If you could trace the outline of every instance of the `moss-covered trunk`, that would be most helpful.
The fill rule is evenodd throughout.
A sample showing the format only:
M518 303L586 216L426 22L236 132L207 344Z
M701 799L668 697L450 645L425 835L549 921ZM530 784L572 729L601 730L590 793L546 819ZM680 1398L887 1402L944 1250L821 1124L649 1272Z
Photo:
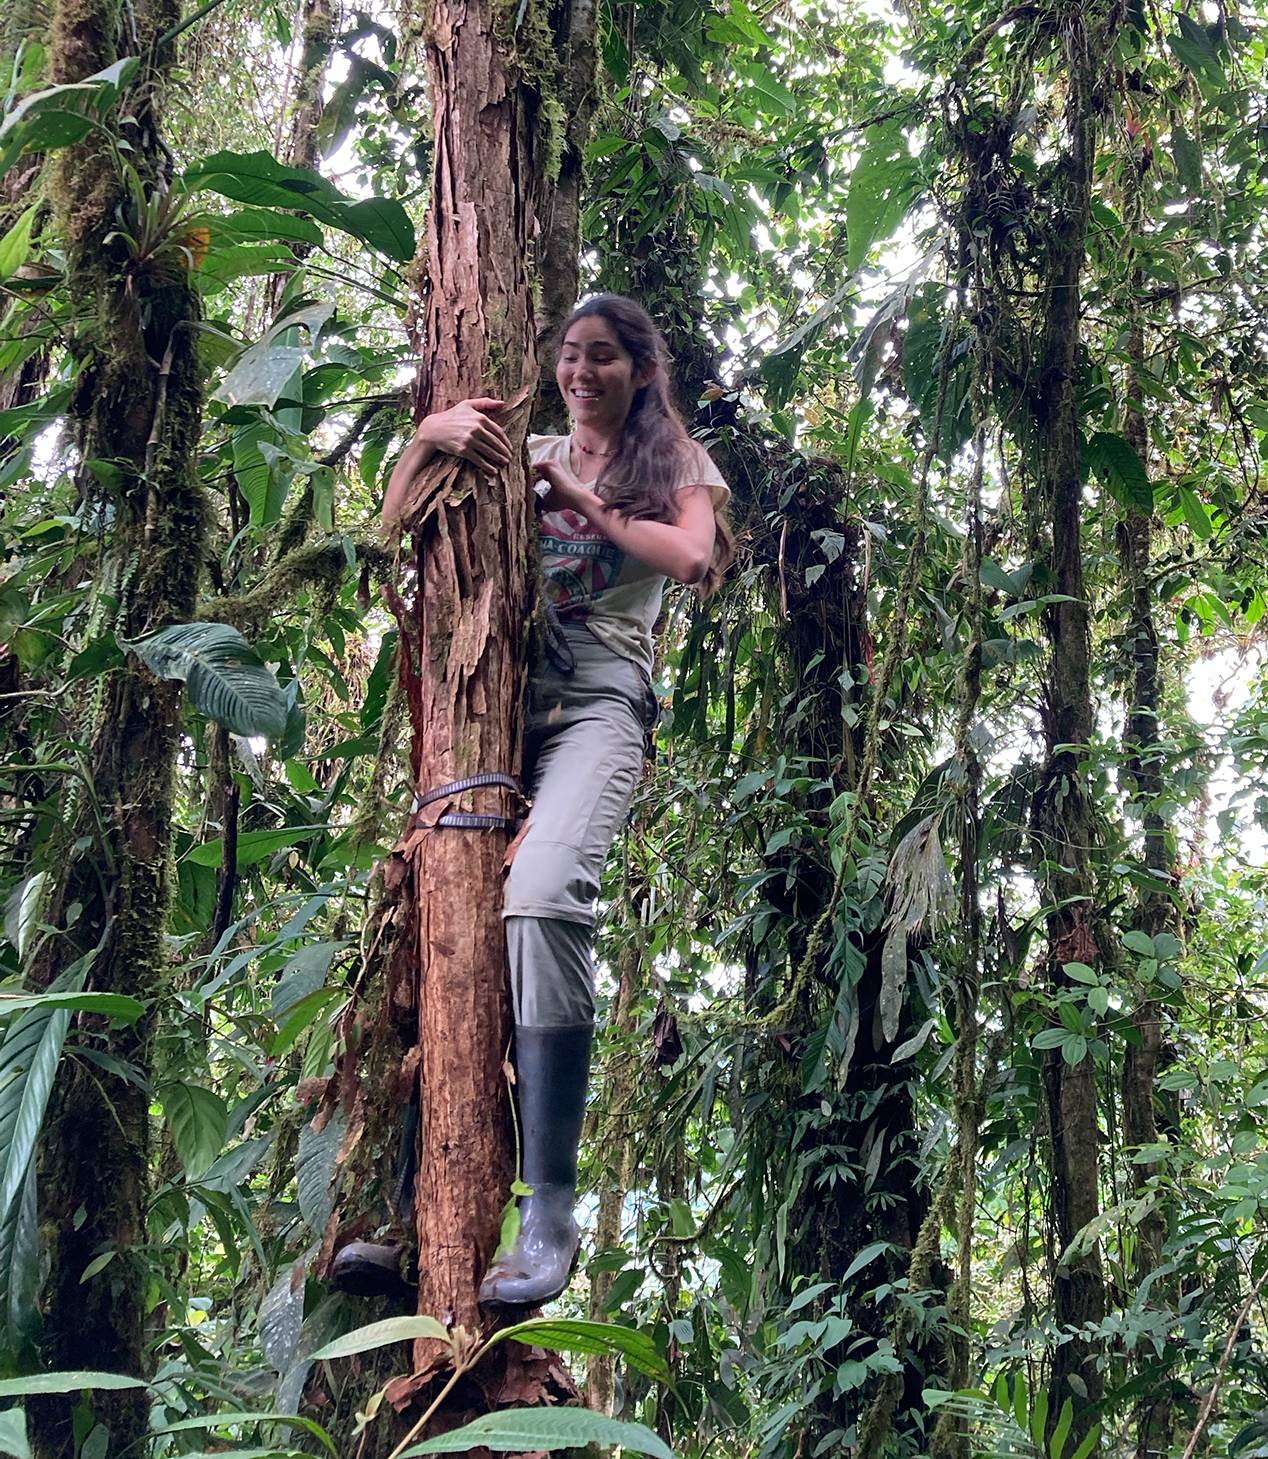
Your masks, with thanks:
M1132 663L1123 748L1142 836L1143 864L1161 886L1174 878L1174 840L1158 807L1164 788L1159 723L1162 666L1150 575L1153 546L1153 514L1127 507L1119 527L1120 554L1128 597L1127 643ZM1155 1109L1156 1085L1163 1042L1163 1006L1147 985L1138 988L1130 1014L1132 1032L1126 1043L1122 1075L1122 1136L1127 1147L1154 1146L1160 1138ZM1123 432L1143 464L1149 460L1149 435L1143 400L1146 343L1140 300L1144 292L1144 270L1138 265L1131 270ZM1176 1282L1162 1267L1167 1220L1161 1197L1156 1196L1136 1227L1136 1247L1132 1270L1137 1283L1156 1271L1152 1291L1159 1306L1169 1306L1177 1299ZM1136 1408L1136 1453L1139 1459L1169 1451L1174 1429L1174 1405L1168 1385L1143 1395ZM1174 929L1177 909L1167 893L1151 889L1141 893L1137 915L1138 927L1151 937ZM1141 229L1143 166L1125 168L1129 180L1125 211L1134 228ZM1132 1163L1131 1169L1136 1196L1146 1197L1160 1170L1156 1162Z
M133 639L194 613L204 523L194 458L201 413L201 387L195 349L196 304L179 249L157 247L142 261L103 239L137 200L122 187L111 148L92 138L60 154L53 179L55 222L66 250L69 286L80 324L75 340L80 497L111 523L94 571L104 590L118 598L114 627L119 640ZM92 777L66 805L66 866L50 898L46 920L64 932L46 943L35 970L38 982L48 986L77 957L92 953L85 986L132 995L147 1002L147 1016L134 1026L111 1029L88 1020L80 1035L145 1079L151 1068L153 1018L166 986L165 927L168 907L173 777L180 740L180 690L131 661L108 676L90 728ZM44 1355L52 1368L145 1373L146 1207L149 1146L149 1095L140 1083L77 1060L64 1064L49 1108L40 1172L42 1222L50 1269L43 1297ZM145 62L119 110L133 163L147 192L164 186L166 157L157 128L165 52L153 50L153 40L178 17L175 4L142 3L132 15L109 0L60 0L54 14L49 58L54 83L78 82L139 45L122 37L134 23ZM140 1444L147 1423L144 1392L96 1394L96 1415L109 1429L112 1454ZM42 1459L74 1455L70 1399L31 1403L35 1449ZM97 1275L82 1279L90 1262L110 1251L116 1254Z
M553 379L554 352L561 327L578 300L580 271L580 223L584 176L583 153L589 138L596 99L597 40L597 8L595 0L566 0L560 22L563 61L559 102L565 119L557 173L545 191L541 212L542 247L538 250L539 304L537 319L537 346L542 368L542 386L533 423L534 430L548 433L568 430L568 412Z
M1059 162L1059 198L1050 231L1037 388L1031 400L1038 448L1036 499L1032 502L1036 534L1048 542L1050 591L1060 598L1045 609L1044 623L1050 647L1044 719L1047 753L1031 811L1036 873L1048 910L1049 986L1056 997L1072 986L1063 968L1068 963L1097 961L1091 856L1096 824L1084 759L1094 726L1090 678L1090 628L1083 569L1081 438L1076 382L1080 345L1081 280L1090 210L1095 141L1093 40L1084 16L1075 11L1063 26L1067 81L1067 149ZM1054 1322L1069 1337L1053 1353L1054 1413L1068 1396L1074 1401L1076 1431L1086 1430L1103 1385L1084 1326L1098 1323L1104 1313L1105 1295L1099 1248L1094 1244L1063 1260L1072 1241L1099 1211L1099 1134L1097 1094L1091 1053L1068 1064L1060 1048L1045 1052L1043 1067L1051 1157L1053 1238L1057 1261L1053 1272Z

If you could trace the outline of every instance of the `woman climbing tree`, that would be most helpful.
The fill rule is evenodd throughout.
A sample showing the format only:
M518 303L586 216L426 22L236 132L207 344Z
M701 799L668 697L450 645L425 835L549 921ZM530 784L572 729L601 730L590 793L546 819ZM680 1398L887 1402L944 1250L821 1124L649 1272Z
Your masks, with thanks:
M661 336L642 307L618 295L600 295L578 307L565 326L555 376L574 423L571 434L529 437L529 452L540 484L542 565L551 622L546 652L531 681L525 756L533 809L513 855L505 890L504 915L514 1008L516 1085L524 1181L531 1189L521 1206L518 1240L487 1272L479 1295L485 1304L532 1307L553 1300L566 1284L580 1241L573 1210L594 1020L594 909L605 859L630 802L657 707L651 688L652 634L667 577L711 592L730 558L731 540L724 513L730 492L704 448L692 441L670 403L668 362ZM417 476L438 451L453 454L492 474L511 461L511 443L496 418L502 401L476 397L424 418L392 474L382 510L389 524L409 526ZM333 1278L351 1291L397 1291L400 1255L391 1245L356 1241L339 1251Z

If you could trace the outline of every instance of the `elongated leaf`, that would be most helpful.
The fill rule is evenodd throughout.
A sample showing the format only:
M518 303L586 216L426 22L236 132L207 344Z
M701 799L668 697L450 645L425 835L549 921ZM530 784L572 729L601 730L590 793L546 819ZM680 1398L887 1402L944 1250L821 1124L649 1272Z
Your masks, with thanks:
M336 1359L419 1338L433 1338L448 1342L450 1335L442 1323L436 1318L424 1314L386 1319L358 1328L327 1344L311 1355L312 1361Z
M309 838L314 831L325 831L330 829L323 825L301 825L240 834L237 851L237 863L240 868L256 865L277 851ZM222 840L218 838L202 844L191 851L185 859L197 865L211 867L219 866L222 858Z
M231 243L272 242L301 242L317 248L324 239L320 229L307 219L269 208L245 207L224 216L216 216L209 221L213 237Z
M144 1380L126 1375L88 1370L70 1370L28 1375L23 1377L0 1380L0 1398L23 1397L39 1395L71 1393L86 1389L119 1391L144 1388L148 1386Z
M8 1032L0 1048L0 1221L6 1216L23 1186L36 1143L71 1016L68 1009L39 1005L21 1014Z
M580 1408L540 1408L502 1411L486 1415L465 1426L405 1450L402 1459L416 1455L461 1453L482 1446L497 1452L565 1449L594 1444L610 1447L619 1445L628 1451L652 1456L656 1459L674 1459L673 1451L654 1432L642 1425L621 1421Z
M35 1008L60 1009L104 1014L128 1023L136 1022L145 1012L145 1003L127 995L103 992L68 992L35 994L0 994L0 1017Z
M202 1429L226 1427L242 1424L274 1423L302 1429L317 1438L324 1448L338 1459L338 1451L331 1437L321 1424L306 1417L275 1412L255 1413L247 1411L235 1411L209 1414L181 1420L153 1432L160 1434L165 1434Z
M176 1151L188 1176L194 1180L206 1173L220 1152L226 1137L229 1114L222 1099L210 1090L183 1082L166 1085L161 1093L164 1114L171 1126Z
M1145 466L1133 446L1122 436L1106 432L1097 432L1087 441L1086 458L1089 466L1113 497L1122 504L1144 515L1151 514L1154 506L1153 491Z
M39 210L37 205L33 205L22 213L0 240L0 283L8 280L26 263L30 253L30 240L32 228Z
M307 353L303 347L277 344L259 344L247 349L226 376L211 398L233 405L259 405L272 408L296 369L303 364Z
M235 734L280 736L285 730L287 710L285 696L272 673L236 629L218 622L175 625L126 646L160 677L185 681L194 707Z
M416 248L415 230L403 206L393 199L369 198L349 206L338 226L360 238L378 251L399 262L406 263L413 259Z
M557 1351L592 1354L610 1354L623 1356L633 1367L663 1383L672 1382L669 1369L650 1336L643 1331L614 1324L584 1320L536 1319L515 1325L497 1333L494 1342L508 1339Z
M48 872L37 872L16 885L6 898L4 910L4 927L5 935L17 951L19 962L23 960L39 918L42 890L48 879Z
M346 1117L340 1112L335 1113L319 1133L308 1123L300 1132L296 1161L297 1195L301 1213L315 1236L323 1233L333 1208L333 1187L339 1150L346 1130Z
M293 1365L302 1329L305 1287L302 1275L296 1280L294 1265L287 1265L279 1274L273 1286L262 1302L257 1317L257 1329L263 1351L270 1364L281 1374Z
M841 1279L843 1283L848 1281L883 1253L891 1249L891 1243L882 1240L871 1243L857 1253Z
M0 1411L0 1454L12 1456L12 1459L31 1459L31 1452L27 1438L25 1412L16 1408Z
M37 1358L38 1307L37 1301L40 1278L40 1255L35 1161L30 1161L22 1189L0 1227L0 1361L10 1368L19 1370L32 1366Z
M181 1459L311 1459L307 1452L290 1449L267 1448L233 1449L216 1448L208 1450L195 1451L181 1454Z
M865 148L851 175L846 203L847 247L846 268L852 272L862 264L874 242L888 238L898 226L920 190L921 182L919 166L908 150L903 129L896 121L869 129Z

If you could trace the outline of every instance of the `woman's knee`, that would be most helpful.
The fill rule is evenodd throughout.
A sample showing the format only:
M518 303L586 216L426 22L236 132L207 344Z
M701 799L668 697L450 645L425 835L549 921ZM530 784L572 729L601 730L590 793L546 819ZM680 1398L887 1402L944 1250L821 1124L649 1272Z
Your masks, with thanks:
M598 890L596 880L581 863L577 849L558 842L536 841L530 835L518 848L508 872L504 889L504 910L507 915L562 915L589 920Z

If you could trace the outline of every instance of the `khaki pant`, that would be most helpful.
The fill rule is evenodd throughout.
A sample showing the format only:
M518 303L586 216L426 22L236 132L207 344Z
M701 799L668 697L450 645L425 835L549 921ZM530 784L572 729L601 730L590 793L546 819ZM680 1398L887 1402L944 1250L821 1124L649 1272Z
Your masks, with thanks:
M527 831L516 851L505 885L504 914L516 1024L538 1027L568 1027L594 1022L594 908L608 851L626 815L642 765L647 732L657 710L647 677L639 665L613 653L582 627L566 626L563 635L576 663L571 675L545 665L532 678L524 773L532 802Z

